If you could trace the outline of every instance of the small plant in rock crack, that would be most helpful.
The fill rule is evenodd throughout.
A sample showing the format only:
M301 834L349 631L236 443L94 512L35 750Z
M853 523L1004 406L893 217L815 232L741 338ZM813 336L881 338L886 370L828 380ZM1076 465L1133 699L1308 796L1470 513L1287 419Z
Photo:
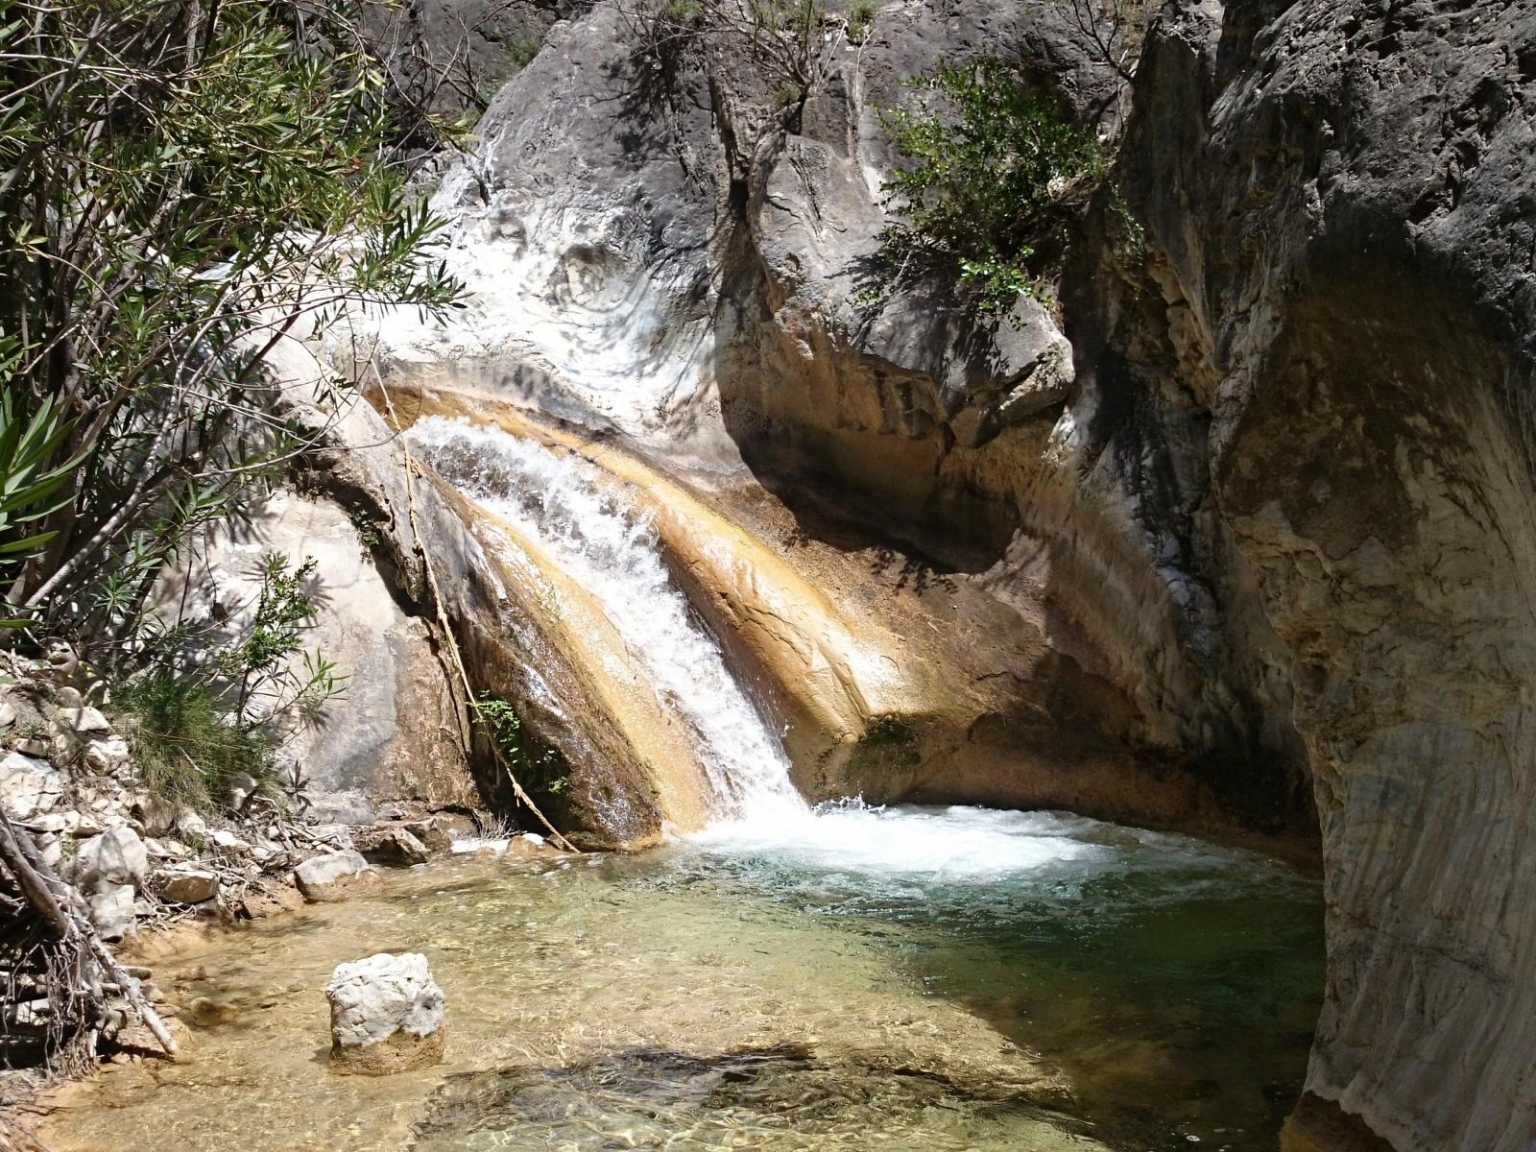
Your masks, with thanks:
M506 45L505 56L510 74L514 75L528 66L536 56L542 44L537 38L526 38L512 41Z
M361 506L350 508L348 515L358 536L363 558L367 559L381 542L380 526L367 509Z
M547 749L536 757L529 749L521 719L510 702L489 692L483 692L471 706L495 743L508 769L525 788L557 796L564 792L570 782L568 776L559 773L560 757L554 749Z
M847 36L850 41L861 43L867 39L878 11L878 4L873 0L855 0L849 10L847 17Z

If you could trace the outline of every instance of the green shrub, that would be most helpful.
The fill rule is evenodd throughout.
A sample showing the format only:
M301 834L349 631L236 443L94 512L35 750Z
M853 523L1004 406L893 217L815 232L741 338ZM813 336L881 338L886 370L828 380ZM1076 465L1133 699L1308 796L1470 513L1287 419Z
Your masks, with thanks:
M559 754L551 748L536 756L528 746L521 720L511 703L489 692L484 692L472 705L476 715L496 744L499 753L508 770L526 790L557 796L564 791L569 782L568 777L560 772L561 764Z
M1072 121L1058 97L1027 82L1016 70L993 58L966 65L940 64L936 70L908 81L909 86L939 96L936 108L884 110L880 121L904 163L884 186L901 220L883 231L881 254L873 285L862 294L867 301L879 298L909 272L944 265L977 288L977 307L987 313L1007 312L1022 291L1044 298L1040 275L1064 245L1066 233L1105 171L1104 156L1091 127Z
M862 42L867 38L878 10L878 4L873 0L857 0L851 5L847 18L847 34L849 39L856 42Z
M239 724L208 682L191 676L177 676L165 670L155 670L122 686L113 695L118 710L132 718L132 752L145 790L151 796L204 811L220 804L234 776L245 772L261 783L271 779L273 743L266 729Z
M305 651L304 640L315 624L316 606L310 587L317 566L311 558L295 566L285 555L270 553L262 557L253 575L259 584L253 601L232 633L210 632L210 625L184 622L152 636L137 657L148 669L125 677L114 692L114 702L134 720L133 749L147 793L174 803L203 809L221 802L233 776L244 771L261 782L270 779L277 745L298 726L314 722L327 704L344 694L347 681L319 648Z
M130 639L158 573L201 527L240 516L306 446L306 433L267 414L276 393L263 365L283 335L304 336L358 301L411 304L438 312L455 302L459 288L432 253L442 223L405 185L390 144L398 129L384 69L361 35L364 0L220 0L0 0L0 393L8 398L7 425L39 429L30 443L47 445L18 489L17 461L0 461L0 480L15 493L65 470L71 481L20 509L0 530L4 555L27 563L0 565L0 595L31 622L31 635L68 634L83 645Z
M536 38L527 38L513 41L507 44L505 51L506 58L511 74L515 74L525 68L530 64L537 54L542 43Z

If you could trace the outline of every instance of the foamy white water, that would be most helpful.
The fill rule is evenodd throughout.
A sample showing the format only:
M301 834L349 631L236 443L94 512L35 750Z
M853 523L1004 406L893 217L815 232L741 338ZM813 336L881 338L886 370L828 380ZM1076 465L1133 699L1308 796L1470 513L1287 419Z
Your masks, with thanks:
M770 855L781 863L868 876L949 881L984 881L1032 871L1048 864L1103 854L1103 848L1083 835L1104 825L1059 813L1006 811L957 806L940 809L867 806L855 800L826 805L785 818L749 812L741 819L716 824L688 838L689 843L713 855L740 858Z
M620 503L592 464L496 429L473 425L466 420L429 417L416 422L409 434L413 448L459 489L539 542L574 580L594 596L649 677L660 701L684 722L715 794L713 808L719 819L786 819L808 814L790 779L788 762L780 744L725 665L720 649L691 613L686 598L669 579L650 518Z

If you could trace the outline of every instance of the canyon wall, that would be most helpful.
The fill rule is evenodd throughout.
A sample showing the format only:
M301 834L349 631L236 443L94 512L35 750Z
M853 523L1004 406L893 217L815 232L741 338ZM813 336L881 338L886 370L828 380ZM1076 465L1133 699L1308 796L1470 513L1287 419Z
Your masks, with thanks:
M1174 321L1162 325L1210 415L1209 461L1221 514L1259 586L1265 611L1291 658L1295 724L1307 743L1324 840L1330 978L1308 1083L1402 1150L1530 1148L1536 1139L1536 980L1536 886L1532 885L1536 790L1529 716L1536 657L1531 562L1536 541L1532 465L1533 222L1530 167L1536 23L1524 6L1501 3L1182 5L1149 45L1123 161L1125 184L1155 243L1149 284L1107 289L1150 294ZM1128 348L1148 309L1126 305L1117 343ZM1132 360L1123 366L1129 386L1157 366Z
M1128 94L1052 3L906 1L883 6L865 37L833 15L822 26L817 84L788 97L762 62L703 39L658 53L625 7L601 3L550 26L535 57L490 103L475 155L443 165L435 203L453 217L451 261L476 295L447 326L396 316L361 324L335 357L373 363L393 386L465 392L533 407L624 443L726 503L749 504L823 547L896 559L901 579L983 596L1027 636L1028 666L974 671L1004 684L951 740L891 765L887 796L1048 807L1196 828L1321 834L1328 904L1329 986L1294 1140L1325 1148L1384 1141L1401 1152L1525 1152L1536 1138L1536 980L1536 781L1525 721L1536 650L1529 568L1536 546L1530 428L1533 231L1527 95L1536 79L1536 24L1525 6L1488 0L1175 0L1163 6ZM862 293L887 214L880 182L892 163L877 111L914 98L899 82L936 61L1004 55L1120 135L1111 187L1140 226L1140 244L1117 239L1107 190L1069 246L1056 314L1024 301L1008 321L976 321L950 283L923 280L873 305Z

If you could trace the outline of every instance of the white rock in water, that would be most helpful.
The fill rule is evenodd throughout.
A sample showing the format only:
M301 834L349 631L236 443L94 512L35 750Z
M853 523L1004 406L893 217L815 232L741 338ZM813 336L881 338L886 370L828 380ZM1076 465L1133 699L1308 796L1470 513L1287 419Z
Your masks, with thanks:
M434 1063L442 1058L445 1029L443 992L433 978L424 955L380 953L362 960L338 965L326 989L331 1011L332 1057L339 1070L380 1075Z
M304 899L313 902L344 900L352 887L377 881L379 875L357 851L348 850L316 856L299 865L294 872L295 881Z
M134 932L135 908L134 889L131 884L109 885L92 895L89 900L91 919L102 939L113 943Z
M126 885L134 889L142 888L149 866L147 848L136 832L126 826L118 826L80 843L75 864L75 881L81 889L88 892L103 891L110 887Z
M64 784L61 774L45 761L14 752L0 760L0 803L12 818L24 821L52 810L63 792Z
M215 873L189 866L173 866L157 870L151 878L151 885L162 898L170 902L188 904L200 903L214 898L218 893L218 880Z

